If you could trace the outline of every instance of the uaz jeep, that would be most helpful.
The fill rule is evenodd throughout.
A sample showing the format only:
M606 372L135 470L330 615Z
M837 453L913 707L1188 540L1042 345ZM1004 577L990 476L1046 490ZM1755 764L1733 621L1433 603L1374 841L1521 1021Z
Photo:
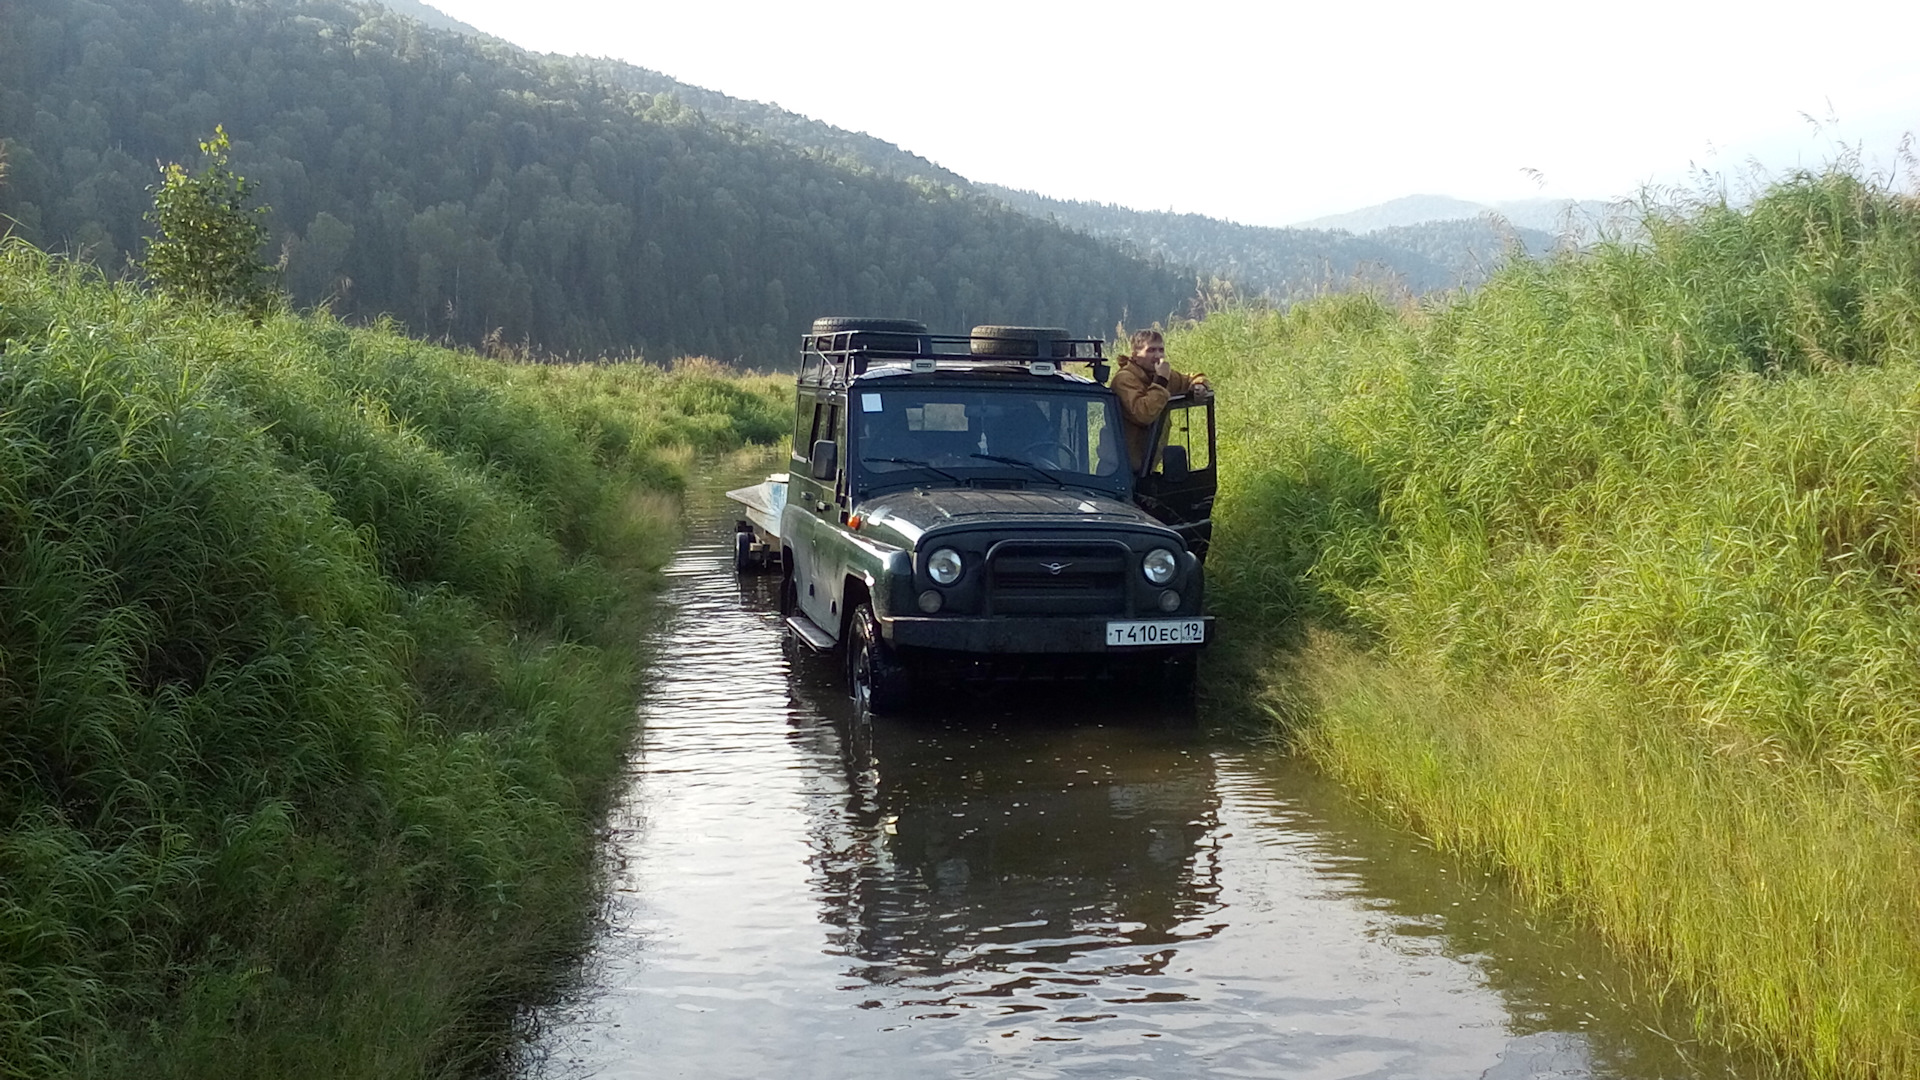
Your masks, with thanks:
M782 611L796 637L819 650L844 649L850 688L864 709L883 712L903 707L916 683L945 679L1141 677L1182 692L1191 687L1195 655L1210 637L1212 618L1203 613L1203 561L1215 483L1212 402L1175 401L1152 440L1154 452L1136 476L1127 458L1118 402L1107 386L1101 342L1043 328L977 327L968 337L933 336L919 323L901 320L819 319L803 341L790 472L731 495L750 509L737 537L739 564L779 561Z

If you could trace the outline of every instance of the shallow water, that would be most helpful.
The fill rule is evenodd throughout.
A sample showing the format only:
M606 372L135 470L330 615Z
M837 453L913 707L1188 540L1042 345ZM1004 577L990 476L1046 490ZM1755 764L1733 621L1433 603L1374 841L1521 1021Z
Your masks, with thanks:
M1530 916L1498 885L1371 821L1336 790L1287 758L1207 732L1206 720L1071 692L1011 703L956 700L923 717L858 725L830 664L787 643L774 609L773 581L732 576L728 516L678 555L628 792L609 829L612 889L604 929L567 1000L540 1013L519 1071L539 1077L1327 1077L1489 1078L1753 1075L1756 1069L1679 1037L1630 975L1574 930Z

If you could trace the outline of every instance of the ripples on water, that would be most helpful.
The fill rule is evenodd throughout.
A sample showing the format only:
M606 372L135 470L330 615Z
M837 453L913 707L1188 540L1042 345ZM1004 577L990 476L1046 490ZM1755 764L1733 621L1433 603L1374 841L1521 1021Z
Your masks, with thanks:
M829 665L784 644L769 579L735 581L720 537L680 553L627 798L610 834L616 868L606 931L587 961L575 999L548 1011L522 1071L546 1077L1495 1077L1708 1075L1730 1069L1633 1027L1647 1023L1567 965L1579 942L1506 944L1514 932L1537 933L1494 889L1448 878L1448 863L1356 817L1312 777L1247 747L1210 742L1191 725L1095 696L1059 695L1017 711L960 701L944 715L858 727Z

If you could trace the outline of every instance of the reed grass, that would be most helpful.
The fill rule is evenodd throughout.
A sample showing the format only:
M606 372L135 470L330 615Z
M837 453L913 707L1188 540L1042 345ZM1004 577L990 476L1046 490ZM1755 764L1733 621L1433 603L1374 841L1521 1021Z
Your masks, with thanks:
M0 248L0 1076L445 1076L469 1070L502 1044L506 1009L551 983L550 960L578 944L592 911L593 832L631 737L641 591L670 548L687 450L722 450L784 431L785 398L715 371L663 372L634 365L529 367L495 363L309 314L248 320L149 296L14 242Z
M1913 814L1920 773L1920 200L1839 169L1789 178L1741 209L1715 201L1646 210L1642 238L1538 262L1516 259L1476 293L1424 306L1333 296L1283 312L1221 312L1173 336L1175 363L1208 371L1221 388L1226 450L1213 578L1219 605L1267 634L1268 704L1303 751L1442 845L1502 867L1534 898L1576 913L1666 973L1717 1037L1771 1048L1816 1076L1920 1076L1920 853Z

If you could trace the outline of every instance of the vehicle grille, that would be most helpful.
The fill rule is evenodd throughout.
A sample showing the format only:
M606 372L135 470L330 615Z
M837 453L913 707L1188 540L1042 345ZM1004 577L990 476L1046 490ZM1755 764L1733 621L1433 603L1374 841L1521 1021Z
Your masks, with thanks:
M1127 549L1119 542L1002 541L989 554L989 586L991 610L997 614L1120 614L1126 610L1126 570L1129 562Z

